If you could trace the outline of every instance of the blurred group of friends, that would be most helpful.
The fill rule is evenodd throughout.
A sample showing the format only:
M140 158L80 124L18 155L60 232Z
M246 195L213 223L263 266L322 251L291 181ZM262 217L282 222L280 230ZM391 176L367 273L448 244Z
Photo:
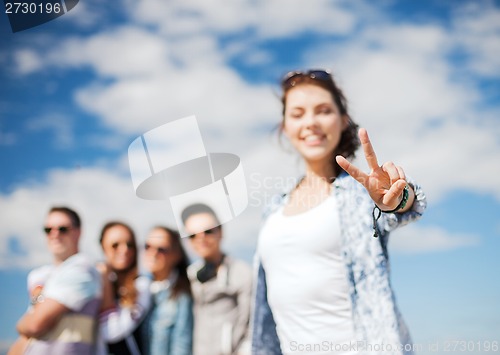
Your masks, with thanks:
M105 259L97 264L78 250L81 228L80 216L68 206L51 207L46 219L44 229L47 236L47 244L53 258L53 263L33 270L28 274L28 286L31 302L28 310L17 323L19 338L10 350L9 354L114 354L118 355L173 354L250 354L248 332L252 284L252 273L249 265L224 253L221 248L222 228L214 211L208 205L196 204L184 209L183 218L187 231L198 231L189 235L189 244L200 259L191 265L177 230L159 224L150 230L143 245L138 245L138 239L130 225L122 221L110 221L103 226L99 239ZM139 267L139 258L143 258L144 270Z

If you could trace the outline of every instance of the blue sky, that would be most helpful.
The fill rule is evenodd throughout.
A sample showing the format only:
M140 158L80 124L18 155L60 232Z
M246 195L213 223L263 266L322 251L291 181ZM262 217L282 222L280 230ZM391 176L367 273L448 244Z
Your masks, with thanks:
M397 298L417 344L423 344L421 354L444 353L451 341L500 341L500 257L500 187L497 176L500 171L500 2L496 1L357 1L211 1L121 1L106 2L87 0L59 19L25 31L12 34L5 14L0 15L0 276L3 287L0 296L0 354L16 336L14 326L28 303L24 280L29 269L50 261L41 228L48 207L57 203L70 204L82 214L85 228L81 248L96 259L102 258L97 244L99 228L111 217L128 220L142 237L154 223L174 224L168 204L136 198L128 172L127 146L139 135L166 122L196 114L208 152L231 152L241 157L251 199L247 211L226 225L226 250L251 262L263 204L286 183L286 178L300 175L299 159L279 144L272 130L280 119L277 81L288 70L307 68L330 68L346 92L355 121L368 129L380 161L393 160L424 186L430 203L424 219L393 234L390 243L393 282ZM438 352L428 348L437 343Z

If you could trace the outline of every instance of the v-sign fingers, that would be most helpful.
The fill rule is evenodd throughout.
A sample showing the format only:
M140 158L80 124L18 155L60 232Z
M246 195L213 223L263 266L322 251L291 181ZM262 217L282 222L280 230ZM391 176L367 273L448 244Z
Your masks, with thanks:
M390 183L393 184L393 183L403 177L400 176L400 172L396 166L393 162L387 162L382 165L382 170L386 172L388 175L390 179Z
M371 143L367 132L365 128L360 128L359 132L358 133L359 138L362 145L366 160L370 169L373 170L379 168L378 162L377 159L375 152Z
M352 164L346 159L342 156L341 155L337 155L336 157L336 161L342 169L343 169L356 180L366 187L366 184L368 175L358 168Z

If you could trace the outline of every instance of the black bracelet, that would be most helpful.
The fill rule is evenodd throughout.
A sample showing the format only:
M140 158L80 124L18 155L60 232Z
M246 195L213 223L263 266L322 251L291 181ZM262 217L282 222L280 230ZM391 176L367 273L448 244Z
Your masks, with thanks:
M381 212L386 213L392 213L396 212L405 207L408 201L409 197L409 192L408 183L403 190L403 195L402 199L396 208L392 210L387 211L381 210Z
M405 207L408 201L409 197L409 192L408 183L403 190L403 195L402 199L396 208L392 210L386 211L381 210L377 205L375 205L372 212L372 216L374 233L374 237L376 238L378 237L377 226L376 224L381 215L382 211L384 213L393 213Z

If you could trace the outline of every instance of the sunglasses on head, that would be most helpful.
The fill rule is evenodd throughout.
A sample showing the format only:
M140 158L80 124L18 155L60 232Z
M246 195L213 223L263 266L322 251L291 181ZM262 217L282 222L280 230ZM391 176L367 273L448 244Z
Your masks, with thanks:
M281 82L282 88L286 89L295 86L301 78L308 77L308 78L323 81L331 81L331 72L324 70L310 70L308 71L292 71L286 74L283 78Z
M69 232L72 228L73 227L67 226L60 226L58 227L45 227L43 228L44 232L48 235L50 234L52 230L56 230L57 231L61 234L65 234Z
M215 234L219 229L220 227L218 226L195 234L189 235L190 240L191 239L195 238L198 234L203 234L207 236L211 236Z
M147 243L145 243L144 248L146 251L151 250L155 250L160 254L165 255L171 252L172 250L172 248L166 247L155 247Z

